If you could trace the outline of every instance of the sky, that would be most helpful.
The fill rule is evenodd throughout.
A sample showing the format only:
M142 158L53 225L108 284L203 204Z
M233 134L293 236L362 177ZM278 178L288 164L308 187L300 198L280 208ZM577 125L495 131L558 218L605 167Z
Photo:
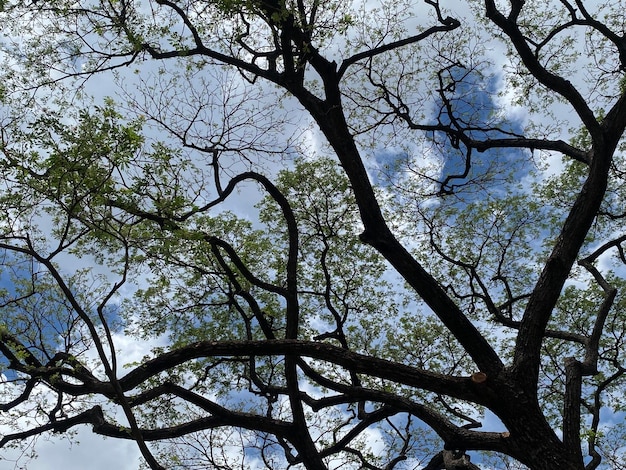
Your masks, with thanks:
M138 470L141 461L141 457L136 445L133 441L123 441L104 438L81 427L78 432L77 443L54 436L47 440L39 439L36 449L39 457L32 459L17 458L20 454L10 450L3 450L3 455L0 461L0 467L6 470L12 469L43 470L62 469L73 470L106 470L114 468L118 470Z
M56 468L67 470L84 470L87 464L90 470L108 470L112 467L121 470L136 469L141 458L135 443L103 438L94 434L86 427L81 427L78 431L79 445L68 446L67 441L54 437L47 441L42 440L37 447L39 458L28 463L27 468L31 470L44 470ZM117 84L121 83L132 88L133 82L137 77L132 70L120 69L115 80L109 75L95 75L86 84L86 92L98 101L107 96L116 96L123 101L124 95L119 93ZM310 119L306 116L298 115L298 108L291 102L287 101L287 108L284 112L289 113L301 125L306 147L320 153L324 152L324 146L318 135L311 127ZM254 186L243 186L238 198L226 204L226 208L244 217L256 218L256 213L249 202L259 200L259 193ZM158 343L149 343L141 344L120 335L116 339L116 344L122 352L122 359L129 362L140 358ZM407 156L404 149L392 148L377 148L373 150L372 177L376 181L375 166L393 163L394 159ZM519 108L507 102L503 102L504 111L511 120L511 129L517 132L524 123L527 117ZM483 99L492 102L493 92L506 85L501 79L501 75L497 74L483 92L479 90L473 94L472 99L479 101ZM493 43L493 53L490 58L493 62L493 70L499 71L506 59L501 54L501 45ZM441 170L444 174L459 173L459 160L450 159L444 162ZM467 9L462 1L449 3L463 18L468 18ZM153 72L158 77L157 65L150 63L141 66L141 77ZM8 462L17 457L9 451L1 456ZM168 92L173 94L171 99L176 99L176 88L171 88ZM495 428L499 424L492 418L488 418L487 422L492 423ZM417 152L424 150L417 145L412 148ZM294 129L290 127L285 135L292 133ZM259 144L263 143L264 136L260 136ZM254 97L250 99L259 99L262 103L262 98ZM263 109L259 117L265 116ZM0 468L5 463L0 460ZM270 137L275 140L276 135Z

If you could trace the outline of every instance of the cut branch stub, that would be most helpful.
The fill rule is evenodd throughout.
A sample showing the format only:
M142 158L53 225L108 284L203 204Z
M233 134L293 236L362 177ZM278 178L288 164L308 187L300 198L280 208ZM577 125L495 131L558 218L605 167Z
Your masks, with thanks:
M472 382L479 384L484 383L487 379L487 374L483 372L476 372L471 375L471 378Z

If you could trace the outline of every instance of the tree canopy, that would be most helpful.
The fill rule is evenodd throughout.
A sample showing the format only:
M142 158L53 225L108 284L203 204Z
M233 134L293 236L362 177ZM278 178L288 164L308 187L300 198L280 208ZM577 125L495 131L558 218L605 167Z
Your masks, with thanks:
M626 5L621 1L503 1L171 0L7 1L0 2L2 26L0 246L0 447L37 450L38 437L85 432L136 443L147 468L460 469L625 469L626 297L624 130L626 126Z

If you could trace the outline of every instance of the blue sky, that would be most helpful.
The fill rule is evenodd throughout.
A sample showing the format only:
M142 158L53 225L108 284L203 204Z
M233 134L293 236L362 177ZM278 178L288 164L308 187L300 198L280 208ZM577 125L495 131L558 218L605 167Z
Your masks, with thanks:
M524 150L512 149L493 149L482 152L472 151L470 166L466 168L467 151L462 143L456 147L442 132L426 133L426 143L411 150L399 148L379 148L374 150L374 160L378 169L382 169L393 182L403 178L402 172L405 162L415 160L418 166L421 159L428 158L424 153L430 148L432 152L431 158L440 159L438 175L432 171L432 176L437 178L440 183L446 183L442 189L446 192L457 192L470 182L484 179L485 175L500 172L510 173L513 169L516 178L520 180L527 174L527 167L521 163ZM475 73L468 73L462 68L451 70L451 76L459 79L453 90L446 92L457 115L466 120L461 124L473 127L481 127L490 126L498 129L487 133L470 130L467 135L478 140L489 138L505 138L511 133L523 134L523 123L502 112L501 103L496 98L502 84L497 74L484 78ZM439 97L432 105L432 113L439 116L439 123L434 115L431 124L451 125L451 121L446 113L439 111L445 106ZM386 185L386 178L380 176L374 169L373 178L377 184ZM422 138L420 131L416 131L416 140ZM465 201L471 202L471 197Z

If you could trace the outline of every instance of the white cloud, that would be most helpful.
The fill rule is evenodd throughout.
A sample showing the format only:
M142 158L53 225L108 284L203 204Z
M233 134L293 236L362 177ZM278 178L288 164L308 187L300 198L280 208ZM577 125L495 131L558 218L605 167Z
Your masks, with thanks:
M38 458L29 461L25 460L17 460L19 454L14 451L3 451L3 458L0 462L0 468L18 468L22 465L29 470L49 470L53 469L74 470L110 470L114 468L118 470L137 470L141 460L140 453L134 441L124 441L116 439L107 439L92 432L85 425L78 429L77 437L73 439L80 443L71 442L62 436L53 436L49 439L40 439L37 445ZM9 466L11 461L14 461L14 467Z

